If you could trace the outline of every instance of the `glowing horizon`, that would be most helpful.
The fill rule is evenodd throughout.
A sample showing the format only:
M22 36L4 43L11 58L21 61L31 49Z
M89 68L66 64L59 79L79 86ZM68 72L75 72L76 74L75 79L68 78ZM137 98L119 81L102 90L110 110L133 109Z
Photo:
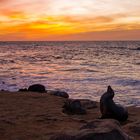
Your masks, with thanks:
M136 0L131 1L131 0L97 0L78 0L74 1L68 0L29 0L31 1L25 0L0 0L0 40L85 40L106 40L104 39L111 40L140 40L140 3Z

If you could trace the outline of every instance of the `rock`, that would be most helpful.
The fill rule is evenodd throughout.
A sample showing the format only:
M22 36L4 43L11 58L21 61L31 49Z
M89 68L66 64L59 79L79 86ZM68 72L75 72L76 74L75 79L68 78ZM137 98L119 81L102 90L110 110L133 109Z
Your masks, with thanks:
M26 88L22 88L24 89L19 89L19 92L27 92L29 90Z
M75 138L76 137L65 134L58 134L54 135L54 136L49 139L51 140L75 140Z
M140 123L133 123L132 126L129 127L129 128L131 131L132 132L139 136L140 136Z
M69 114L86 114L86 110L82 107L80 100L71 100L73 99L66 101L63 107L64 108L63 112Z
M40 84L36 84L29 86L28 91L35 92L40 92L41 93L46 92L45 86L44 86Z
M76 140L93 140L91 139L96 140L132 140L132 138L123 132L120 126L120 123L116 120L111 119L99 120L100 119L89 122L85 125L82 126L80 130L81 130L77 136L76 135Z
M137 48L135 49L140 51L140 47Z
M133 140L133 138L129 136L125 133L124 133L120 127L120 125L118 121L111 119L106 119L104 120L95 120L91 122L88 122L86 125L82 126L82 127L79 131L68 134L62 134L58 135L58 134L52 137L50 140Z
M140 136L140 126L134 126L130 127L130 130L134 133Z
M58 96L65 98L69 98L69 96L66 92L57 90L55 91L51 90L46 92L49 93L53 95Z
M102 116L101 118L111 118L115 119L119 121L126 121L128 117L128 112L123 106L115 104L114 100L113 102L114 93L113 88L112 90L111 86L108 86L107 92L102 95L100 101L100 109Z
M2 89L0 90L3 92L6 90Z

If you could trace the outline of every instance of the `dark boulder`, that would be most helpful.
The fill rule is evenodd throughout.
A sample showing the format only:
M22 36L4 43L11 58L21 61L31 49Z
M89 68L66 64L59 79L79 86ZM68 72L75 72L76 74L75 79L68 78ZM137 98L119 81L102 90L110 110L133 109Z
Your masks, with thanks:
M137 48L135 49L140 51L140 47Z
M26 88L22 88L24 89L20 89L17 91L22 92L27 92L29 90Z
M69 96L65 91L53 90L55 91L51 90L49 91L47 91L47 93L57 96L65 98L69 98Z
M64 134L57 134L53 136L49 139L52 140L75 140L75 137L70 135Z
M106 119L104 120L95 120L91 122L89 122L83 126L82 126L80 130L72 132L67 132L67 134L57 134L53 136L50 140L133 140L133 138L129 136L122 130L118 121L110 119Z
M132 123L129 127L130 131L134 133L134 134L139 136L140 138L140 122L134 122L136 123Z
M132 138L125 133L121 128L120 123L116 120L110 119L100 120L99 119L89 122L81 127L79 132L76 137L76 140L132 140Z
M0 90L3 92L6 90L2 89Z
M80 100L74 100L70 99L72 100L67 100L64 105L63 108L64 108L63 111L64 113L71 114L86 114L86 110L82 107Z
M44 86L40 84L36 84L29 86L28 91L35 92L40 92L41 93L46 92L45 86Z

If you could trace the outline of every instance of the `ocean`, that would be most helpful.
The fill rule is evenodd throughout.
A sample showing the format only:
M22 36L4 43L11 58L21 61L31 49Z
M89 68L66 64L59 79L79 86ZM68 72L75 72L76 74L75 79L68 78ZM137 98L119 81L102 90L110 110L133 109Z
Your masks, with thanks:
M86 42L78 41L65 41L59 42L55 41L49 42L43 42L36 41L32 42L0 42L0 89L12 91L16 91L20 88L26 88L30 85L39 83L45 85L47 89L59 89L68 92L71 98L88 99L98 101L100 100L100 96L107 90L107 86L111 85L115 92L116 93L114 98L115 102L127 106L140 106L140 41L84 41Z

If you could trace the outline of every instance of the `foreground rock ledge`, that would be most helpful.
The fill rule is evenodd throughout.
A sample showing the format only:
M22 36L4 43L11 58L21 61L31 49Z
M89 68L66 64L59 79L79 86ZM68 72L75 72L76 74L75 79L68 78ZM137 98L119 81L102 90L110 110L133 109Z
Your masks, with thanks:
M129 136L125 133L122 130L118 121L109 119L104 119L106 120L95 120L91 122L88 122L86 125L82 126L80 130L76 132L71 132L71 134L57 134L53 136L50 140L132 140L133 138Z
M62 108L64 104L68 99L57 96L52 96L54 95L47 94L28 92L20 92L16 93L4 92L0 92L0 140L50 140L50 138L59 134L63 134L73 136L81 137L86 134L93 133L93 129L95 132L95 128L100 130L99 133L102 130L106 130L105 128L101 129L101 124L96 120L102 121L106 121L98 119L101 115L99 107L99 103L93 101L91 102L87 100L81 100L82 105L86 109L87 113L84 115L74 114L76 115L69 115L62 112L64 108ZM125 133L131 136L136 140L140 140L140 109L133 107L128 107L129 115L127 122L121 123L121 132ZM113 127L120 127L117 123L112 123ZM97 124L100 124L100 128L98 128ZM118 129L117 128L117 132L120 132ZM113 131L112 133L117 133Z

